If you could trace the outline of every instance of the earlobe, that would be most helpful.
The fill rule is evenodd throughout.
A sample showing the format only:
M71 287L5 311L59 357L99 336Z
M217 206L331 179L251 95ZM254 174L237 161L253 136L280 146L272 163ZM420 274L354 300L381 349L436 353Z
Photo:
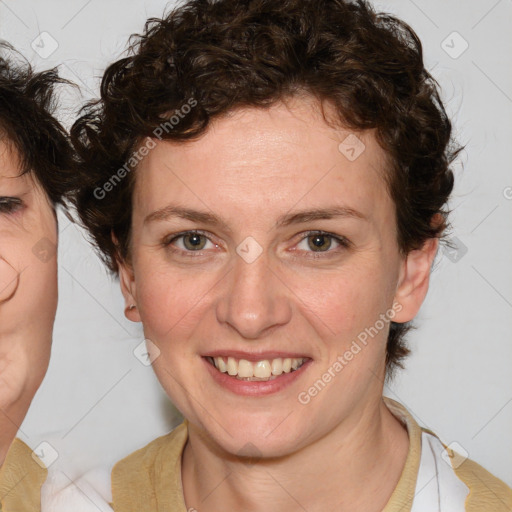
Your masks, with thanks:
M410 251L402 262L396 291L394 301L402 305L402 309L394 316L394 321L400 323L411 321L417 314L427 294L429 285L431 268L438 248L439 242L439 238L431 238L426 240L421 249Z
M136 287L134 275L132 267L126 262L118 260L119 278L121 289L125 302L125 317L134 322L140 322L141 320L137 307L136 292Z
M136 287L132 267L125 263L118 262L120 284L122 293L125 300L125 317L134 322L140 322L141 320L137 307L136 296Z
M130 264L122 259L119 253L119 245L116 237L113 231L111 233L111 237L117 251L116 260L118 268L120 285L125 302L125 309L124 311L126 318L134 322L139 322L141 321L139 313L137 308L135 279L132 267Z

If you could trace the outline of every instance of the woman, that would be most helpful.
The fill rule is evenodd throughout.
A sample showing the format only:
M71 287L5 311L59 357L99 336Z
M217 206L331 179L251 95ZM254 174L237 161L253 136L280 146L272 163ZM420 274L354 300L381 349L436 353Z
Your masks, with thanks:
M458 151L434 80L424 68L420 40L405 23L386 15L378 15L364 2L289 0L284 2L236 0L209 2L190 0L163 20L151 20L129 56L110 65L103 78L101 100L88 106L71 131L81 162L76 207L109 269L119 275L129 320L143 323L149 358L164 389L186 419L180 427L116 464L112 474L113 508L117 511L309 510L391 511L400 510L508 510L512 504L511 489L475 463L447 450L433 434L421 429L402 405L382 397L383 383L408 353L403 336L427 294L431 265L448 223L445 207L454 183L450 165Z
M39 489L46 476L44 464L37 464L30 448L19 439L13 440L48 367L57 299L57 222L55 207L64 204L64 194L70 190L73 154L65 131L54 117L54 87L61 81L54 70L34 74L29 66L15 59L16 55L10 46L2 42L0 46L0 406L2 413L0 417L0 505L1 511L28 510L39 510Z

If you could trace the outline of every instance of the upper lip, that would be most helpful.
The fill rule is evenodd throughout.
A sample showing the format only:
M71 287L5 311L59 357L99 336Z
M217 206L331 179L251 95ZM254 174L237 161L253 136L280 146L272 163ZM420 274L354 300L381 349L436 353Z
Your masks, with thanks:
M220 349L203 354L203 357L209 357L213 358L218 357L232 357L236 359L244 359L248 361L255 362L263 360L271 360L279 358L300 358L309 359L309 357L302 353L294 352L275 351L255 352L250 352L226 349L225 350Z

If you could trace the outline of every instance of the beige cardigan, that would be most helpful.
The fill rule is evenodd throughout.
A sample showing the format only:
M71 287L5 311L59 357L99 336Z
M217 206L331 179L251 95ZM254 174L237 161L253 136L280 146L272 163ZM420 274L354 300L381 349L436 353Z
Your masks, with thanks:
M181 478L181 456L187 440L187 422L185 421L170 433L157 439L117 463L112 470L112 482L113 508L115 512L188 512L184 500ZM0 511L5 512L40 512L40 489L47 476L47 470L35 461L29 447L17 438L11 446L0 472ZM461 463L457 454L449 451L455 475L470 489L464 504L467 512L510 512L512 508L512 489L468 458ZM422 448L422 432L432 433L420 427L407 410L400 404L388 398L383 399L392 413L403 422L407 429L410 441L408 455L399 481L383 512L410 512L413 504Z

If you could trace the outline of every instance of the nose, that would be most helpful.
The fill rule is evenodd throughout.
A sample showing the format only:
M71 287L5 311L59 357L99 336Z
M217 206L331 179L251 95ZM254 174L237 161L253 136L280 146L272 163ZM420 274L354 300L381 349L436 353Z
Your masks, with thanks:
M226 277L226 281L216 307L217 320L221 323L229 326L245 339L257 339L288 323L291 318L292 311L288 288L284 285L281 277L272 269L266 256L263 252L255 261L248 262L236 254L234 258L234 266Z

